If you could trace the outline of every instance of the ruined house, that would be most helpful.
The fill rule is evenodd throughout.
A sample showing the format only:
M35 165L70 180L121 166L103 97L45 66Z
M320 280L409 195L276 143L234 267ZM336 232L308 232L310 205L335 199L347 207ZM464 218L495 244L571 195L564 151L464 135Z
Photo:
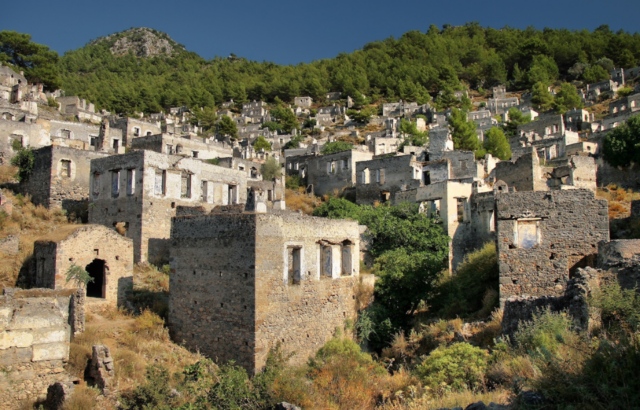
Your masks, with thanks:
M135 151L123 155L113 156L92 160L90 172L91 184L90 200L93 204L89 209L89 222L110 227L122 226L126 236L133 239L135 262L147 261L159 263L168 259L170 220L175 214L177 206L190 207L201 207L206 210L218 205L241 204L246 203L247 187L247 180L245 172L209 164L193 158L162 154L151 151Z
M93 280L86 284L85 292L87 297L103 299L108 303L120 306L125 303L125 291L133 286L133 243L132 239L124 237L113 229L100 225L73 225L59 228L34 242L34 264L32 285L39 288L64 289L75 289L79 283L66 277L71 266L77 266L85 270Z
M21 193L31 195L33 203L52 209L56 208L66 210L68 214L74 213L78 216L86 211L89 200L90 182L90 160L108 156L108 153L70 148L57 145L51 145L34 150L34 164L31 174L27 180L20 183L18 189Z
M565 123L566 129L571 131L576 132L591 130L591 125L594 121L594 114L586 110L582 109L574 109L566 112L564 116Z
M128 117L122 118L115 116L111 116L109 119L109 124L112 129L117 129L121 130L123 138L122 145L127 147L131 146L132 140L139 137L160 134L162 133L161 126L157 123L152 123L138 119L130 118Z
M356 320L355 294L359 279L359 255L360 234L357 222L310 217L295 213L262 214L258 213L213 213L208 215L175 217L171 230L172 248L169 309L169 324L173 339L221 363L233 360L252 374L264 368L269 350L279 344L285 353L296 352L292 359L295 364L302 364L332 337L336 328L344 327L345 320Z
M619 99L615 101L609 102L609 114L615 114L627 111L635 112L640 110L640 93L636 93Z
M107 152L118 153L125 153L125 143L122 130L115 128L75 122L54 120L48 121L39 121L39 122L45 130L49 132L51 143L55 145L66 146L78 149L93 151L100 150Z
M394 198L394 204L405 202L417 203L421 205L421 210L430 217L438 218L442 220L444 232L450 237L449 248L450 252L448 265L450 271L455 270L463 261L465 256L470 252L482 247L486 242L493 241L495 233L494 214L494 193L493 188L479 181L471 182L465 182L448 180L429 184L397 193Z
M302 108L310 108L313 103L313 98L306 96L304 97L295 97L294 100L294 104L299 107Z
M502 192L496 194L497 248L500 276L500 296L501 304L511 296L559 296L563 294L568 281L577 268L595 265L599 241L609 241L609 224L607 200L597 199L592 191L581 189L542 192Z
M59 105L59 112L65 116L71 116L76 118L80 121L88 121L94 123L100 123L102 120L102 115L96 113L94 104L87 101L76 96L70 96L66 97L57 97L56 100Z
M501 115L509 111L510 108L520 105L520 100L516 97L495 98L489 99L488 98L486 107L490 111L495 115Z
M399 191L418 187L424 184L424 177L422 169L422 163L416 160L416 157L412 155L399 155L372 159L364 161L360 161L356 163L356 203L363 204L372 205L376 203L383 203L391 200L395 195Z
M164 133L156 135L146 136L133 139L130 146L132 150L149 150L170 155L179 155L202 159L204 160L225 157L230 157L234 154L231 146L225 142L215 140L211 138L204 139L199 137L177 137Z
M333 194L334 190L340 191L346 187L353 187L356 183L356 165L358 162L365 161L372 159L373 154L367 151L353 149L327 155L316 156L312 157L307 160L307 183L313 187L313 192L317 195Z

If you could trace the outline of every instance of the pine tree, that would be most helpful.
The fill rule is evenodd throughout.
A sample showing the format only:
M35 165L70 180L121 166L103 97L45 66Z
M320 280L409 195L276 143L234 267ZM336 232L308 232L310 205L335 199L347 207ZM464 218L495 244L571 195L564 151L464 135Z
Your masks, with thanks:
M547 86L540 81L533 86L532 91L532 102L537 109L543 110L547 110L551 108L553 103L553 98L549 91Z
M448 118L448 122L452 130L452 137L455 149L460 150L475 151L479 149L480 145L476 131L477 127L476 123L472 121L467 121L467 115L464 111L453 108L450 117Z
M496 127L492 127L485 135L485 140L483 145L485 150L493 156L498 158L502 160L509 160L511 157L511 149L506 137L504 133L501 129Z

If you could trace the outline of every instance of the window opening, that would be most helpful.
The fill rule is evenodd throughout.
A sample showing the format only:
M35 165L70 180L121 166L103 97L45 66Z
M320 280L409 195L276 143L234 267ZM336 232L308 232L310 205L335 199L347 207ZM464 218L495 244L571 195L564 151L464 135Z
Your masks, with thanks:
M100 259L94 259L90 264L85 267L85 270L93 280L87 284L86 291L86 296L88 297L105 298L104 290L105 280L105 272L106 268L105 261Z
M133 195L135 192L135 169L127 169L127 195Z
M301 247L287 247L287 253L288 257L287 282L290 285L299 285L301 280Z
M120 185L119 187L120 181L120 171L118 170L116 171L112 171L112 195L114 196L118 196L120 191L119 192Z
M332 278L332 247L329 245L321 245L320 249L321 253L321 278Z
M166 170L156 169L155 172L155 176L154 193L157 195L165 195L166 183Z
M61 160L61 177L66 178L70 178L71 176L71 161L69 160Z

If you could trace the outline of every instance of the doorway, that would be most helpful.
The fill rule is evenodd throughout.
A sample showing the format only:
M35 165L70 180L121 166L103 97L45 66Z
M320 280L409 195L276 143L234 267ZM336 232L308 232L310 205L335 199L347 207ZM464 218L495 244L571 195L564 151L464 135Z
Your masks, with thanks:
M105 270L105 261L100 259L94 259L90 264L86 266L85 270L93 280L87 284L86 296L89 297L104 298Z

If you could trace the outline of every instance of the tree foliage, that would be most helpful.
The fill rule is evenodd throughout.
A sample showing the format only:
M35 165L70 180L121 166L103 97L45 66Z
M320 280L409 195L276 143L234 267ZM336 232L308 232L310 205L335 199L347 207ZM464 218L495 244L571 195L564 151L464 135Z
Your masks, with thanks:
M279 108L271 111L271 115L276 119L280 127L280 129L286 133L290 133L294 129L299 129L299 124L297 118L292 110L288 108Z
M389 38L367 44L361 49L349 54L341 53L337 57L294 66L283 66L268 62L258 62L236 57L232 59L219 57L207 61L194 53L180 49L174 55L140 59L132 55L115 56L109 51L112 41L97 41L65 54L59 61L63 87L69 95L78 95L97 104L97 108L104 108L117 113L136 111L149 112L154 102L164 109L174 106L204 107L232 99L237 102L254 99L271 102L277 97L282 101L291 101L294 95L310 95L317 101L323 100L326 91L337 91L352 97L357 104L367 105L363 96L383 96L390 101L401 99L427 102L429 92L433 95L441 91L461 89L465 86L485 88L507 82L515 89L530 89L534 82L578 79L568 72L577 63L604 65L609 60L615 66L637 66L640 58L640 37L624 31L547 29L483 28L474 22L457 27L449 27L438 34L410 31L397 38ZM445 105L454 106L459 103L450 99ZM140 98L143 90L148 94L145 99Z
M448 119L449 126L451 127L453 141L456 150L465 150L474 152L480 148L480 143L476 132L477 124L473 121L468 121L466 112L453 108L451 114Z
M533 85L532 92L532 102L535 108L539 110L547 110L551 108L553 103L553 98L551 94L548 89L548 86L541 82L538 82Z
M218 123L218 133L222 135L227 136L232 139L238 139L237 127L236 123L229 117L225 115L223 115Z
M33 151L29 148L20 147L20 148L16 154L11 160L11 164L18 167L18 171L16 177L19 182L26 182L30 177L34 167L35 157Z
M264 149L266 151L271 151L272 149L271 143L270 143L266 140L264 136L260 135L256 139L253 144L253 146L256 151L261 151L259 150Z
M518 125L525 124L531 122L531 115L524 115L517 107L511 107L508 112L508 120L504 126L505 135L508 137L513 137L517 135L517 129Z
M577 91L576 87L568 83L563 83L560 89L557 93L552 104L554 109L561 114L565 114L567 111L578 108L579 109L583 108L583 103Z
M31 35L19 33L14 31L0 31L0 63L11 66L18 71L24 71L25 76L29 82L36 83L43 83L46 90L51 91L58 89L61 85L60 81L57 52L50 50L47 46L38 44L31 41Z
M401 134L404 138L402 145L420 146L424 146L428 141L429 132L425 130L424 132L418 131L416 123L405 119L401 119L399 130Z
M511 149L507 139L504 133L499 127L493 127L485 134L485 138L483 146L487 153L502 160L509 160L511 157Z
M637 164L640 163L640 113L628 119L626 123L622 124L609 133L606 137L603 144L603 151L604 159L612 165L625 167L633 163Z
M342 141L334 141L325 144L322 149L321 152L322 155L326 155L349 150L353 149L353 144Z
M275 178L279 178L282 174L282 168L280 164L274 157L271 156L267 158L264 164L261 165L261 172L263 180L267 181L271 181Z

